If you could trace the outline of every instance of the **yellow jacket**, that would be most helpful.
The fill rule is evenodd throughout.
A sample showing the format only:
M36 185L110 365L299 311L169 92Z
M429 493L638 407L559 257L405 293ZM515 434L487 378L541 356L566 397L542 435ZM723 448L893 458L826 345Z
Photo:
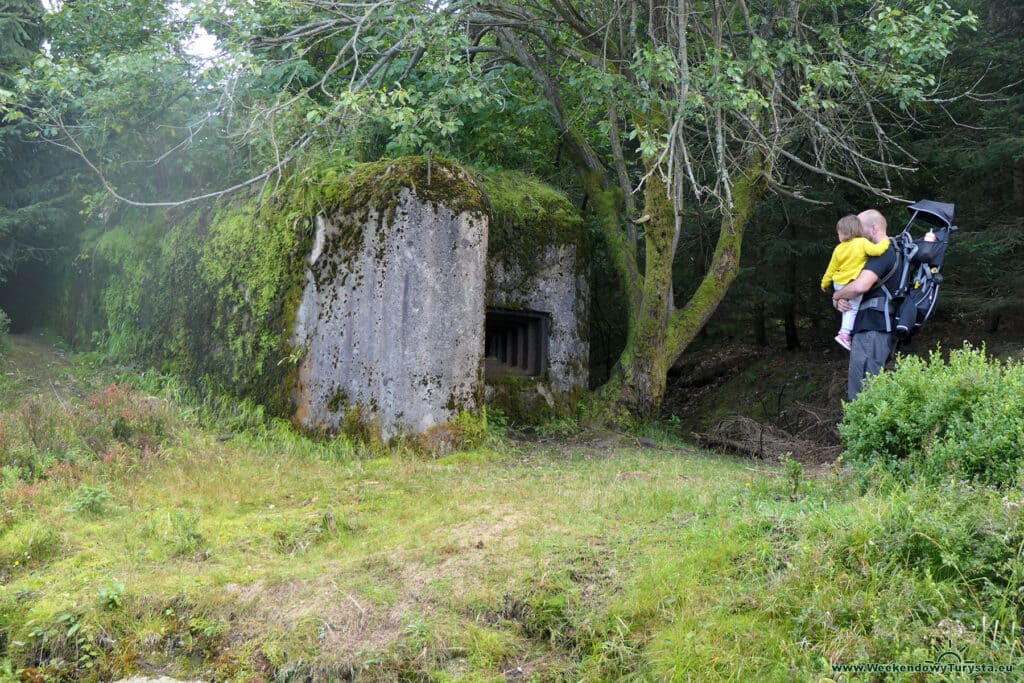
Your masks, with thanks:
M876 244L863 237L856 237L847 241L839 243L834 250L830 262L821 282L822 289L828 289L833 283L845 285L856 278L864 267L869 256L878 256L884 253L889 247L889 242L887 238Z

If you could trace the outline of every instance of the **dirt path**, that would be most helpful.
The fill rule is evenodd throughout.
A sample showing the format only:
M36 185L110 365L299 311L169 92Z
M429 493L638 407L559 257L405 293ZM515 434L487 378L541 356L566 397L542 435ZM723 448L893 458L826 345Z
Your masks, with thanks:
M89 385L87 378L91 374L87 367L73 362L72 355L56 348L42 335L35 333L8 335L8 344L0 352L0 406L8 407L30 396L54 395L63 402L72 397L84 395Z

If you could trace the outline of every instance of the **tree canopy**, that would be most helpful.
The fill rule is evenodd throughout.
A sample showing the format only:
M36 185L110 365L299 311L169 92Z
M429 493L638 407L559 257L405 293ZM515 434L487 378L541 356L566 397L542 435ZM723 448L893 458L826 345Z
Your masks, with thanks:
M60 158L44 145L40 145L30 137L31 131L18 109L0 110L0 284L20 264L30 259L40 258L53 249L52 236L62 223L74 201L60 177L74 162L66 158ZM0 101L13 98L13 90L18 87L19 71L31 64L38 54L45 35L42 6L34 0L18 0L5 4L0 11Z
M841 187L886 199L901 193L900 175L915 165L908 134L920 125L922 106L949 109L954 88L969 92L973 84L941 78L956 38L976 22L972 13L939 0L868 2L861 0L792 0L526 1L466 0L447 2L279 0L269 3L197 1L181 7L137 0L113 7L102 0L75 0L49 16L50 45L8 88L8 116L24 117L44 139L75 153L101 179L105 193L92 196L97 208L111 195L129 203L164 205L194 200L304 172L327 159L344 164L395 153L439 151L473 160L553 173L563 157L575 168L574 192L585 196L624 302L627 328L624 349L603 395L609 405L646 416L658 410L667 371L711 316L739 271L743 238L758 205L768 196L811 202L830 201ZM697 226L714 226L711 249L693 287L676 291L680 245L690 244ZM217 38L218 54L198 54L188 48L198 26Z

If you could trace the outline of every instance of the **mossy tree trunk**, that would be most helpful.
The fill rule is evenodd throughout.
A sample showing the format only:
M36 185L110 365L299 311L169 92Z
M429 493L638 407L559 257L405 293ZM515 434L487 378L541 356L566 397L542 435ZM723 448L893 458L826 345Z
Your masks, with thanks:
M649 416L656 412L664 395L669 361L666 352L666 334L672 302L672 270L675 217L674 207L664 182L659 175L655 174L650 177L645 188L645 215L651 216L644 226L645 259L643 276L632 278L630 290L636 294L630 300L626 345L609 382L602 393L608 399L638 416Z
M594 209L626 302L628 326L626 345L605 386L597 391L597 414L618 419L624 412L641 419L656 416L664 396L668 369L699 333L721 301L739 269L742 238L754 205L765 187L766 166L761 149L751 146L747 163L731 172L721 162L716 184L726 197L717 203L721 221L717 246L697 292L680 308L676 308L672 290L672 268L679 237L683 200L686 195L703 196L706 188L694 185L695 179L677 167L671 188L665 180L662 159L648 153L642 155L645 170L644 207L636 207L644 217L644 256L641 270L636 229L626 214L633 203L628 195L630 184L625 181L623 152L617 143L611 144L619 183L613 182L613 173L585 137L577 132L566 117L558 83L529 49L525 41L508 31L501 31L501 41L508 57L529 70L547 97L553 119L581 175L589 205ZM676 115L666 110L636 108L622 114L632 127L668 130ZM609 109L610 130L618 131L618 109ZM724 159L724 140L719 138L716 154ZM690 191L682 193L680 183L687 183Z
M649 175L645 188L643 213L650 217L644 225L644 266L642 275L636 266L635 250L623 241L622 219L617 203L596 201L606 239L625 289L628 306L628 327L626 345L608 381L598 392L598 397L612 415L620 415L624 411L639 418L650 418L658 413L665 393L668 370L699 333L722 300L738 272L743 235L751 216L753 205L761 191L759 166L752 162L747 175L734 182L732 189L733 204L722 216L718 242L713 257L697 291L681 308L674 308L672 294L672 267L675 254L676 206L663 178L656 172ZM588 183L588 191L598 190L597 183ZM605 197L614 193L603 191Z

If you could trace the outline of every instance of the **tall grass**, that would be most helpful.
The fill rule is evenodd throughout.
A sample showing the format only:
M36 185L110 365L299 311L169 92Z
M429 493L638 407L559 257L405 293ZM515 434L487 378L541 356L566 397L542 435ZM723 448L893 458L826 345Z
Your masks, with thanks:
M924 663L951 646L974 662L1015 664L1020 656L1022 538L1020 489L998 491L964 483L903 483L887 474L839 469L818 476L701 453L671 438L671 426L652 431L661 449L591 447L550 441L513 444L492 435L486 448L435 461L408 453L369 452L344 441L310 441L251 406L191 393L167 377L148 376L104 380L80 398L30 397L2 415L4 471L0 492L0 662L0 680L106 680L154 669L210 680L808 680L836 677L831 664L861 662Z

